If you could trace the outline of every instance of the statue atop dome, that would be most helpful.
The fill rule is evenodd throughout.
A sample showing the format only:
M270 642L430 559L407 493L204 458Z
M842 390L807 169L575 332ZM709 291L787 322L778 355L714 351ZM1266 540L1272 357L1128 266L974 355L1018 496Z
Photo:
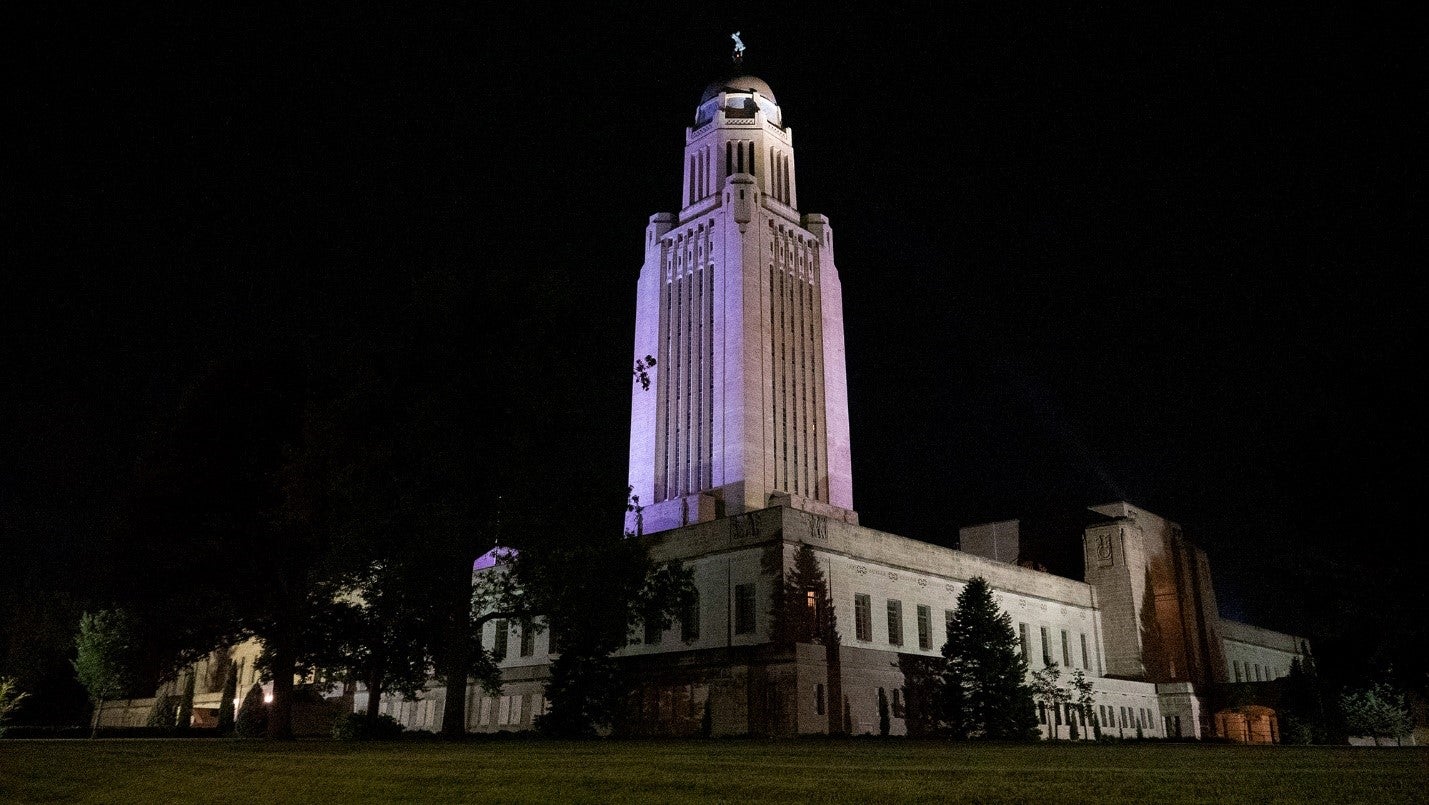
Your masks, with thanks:
M735 32L731 34L734 45L732 59L735 65L742 65L743 55L746 47L742 41L740 32Z

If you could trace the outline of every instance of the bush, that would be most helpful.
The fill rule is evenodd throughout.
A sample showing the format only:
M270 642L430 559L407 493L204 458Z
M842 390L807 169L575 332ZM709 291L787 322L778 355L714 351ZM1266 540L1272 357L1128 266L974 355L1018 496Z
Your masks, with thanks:
M14 677L0 677L0 736L4 735L6 731L5 722L10 714L28 695L20 690Z
M235 724L235 700L237 696L237 674L231 666L227 674L221 697L217 725L218 733L228 735L233 732Z
M178 697L170 695L164 695L157 698L155 704L146 721L146 727L170 729L175 726L179 709Z
M336 721L333 728L333 738L340 740L391 740L400 737L405 728L390 715L380 714L369 718L367 713L346 713Z
M233 735L238 738L249 739L266 737L269 716L269 707L264 701L264 693L261 685L255 683L244 697L235 721Z

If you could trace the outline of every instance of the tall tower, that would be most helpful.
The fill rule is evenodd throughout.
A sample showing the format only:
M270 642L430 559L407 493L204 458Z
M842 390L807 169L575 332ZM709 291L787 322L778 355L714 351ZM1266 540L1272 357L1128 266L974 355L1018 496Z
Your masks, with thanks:
M782 503L854 523L841 289L833 257L832 233L826 216L798 212L792 129L785 125L774 93L765 81L745 73L710 83L701 95L692 126L686 129L679 212L651 215L645 234L644 259L637 286L637 313L632 364L648 356L656 358L649 388L632 385L629 481L640 508L627 516L626 530L646 534Z

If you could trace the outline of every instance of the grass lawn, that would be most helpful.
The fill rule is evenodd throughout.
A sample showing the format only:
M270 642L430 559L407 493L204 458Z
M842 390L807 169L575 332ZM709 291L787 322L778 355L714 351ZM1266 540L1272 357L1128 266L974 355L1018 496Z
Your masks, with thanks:
M961 745L899 740L790 741L734 740L667 742L622 741L572 742L505 740L450 744L416 741L365 744L311 741L282 744L211 739L165 740L0 740L0 802L189 803L526 802L1009 802L1396 803L1429 802L1429 748L1273 747L1179 744L1095 745Z

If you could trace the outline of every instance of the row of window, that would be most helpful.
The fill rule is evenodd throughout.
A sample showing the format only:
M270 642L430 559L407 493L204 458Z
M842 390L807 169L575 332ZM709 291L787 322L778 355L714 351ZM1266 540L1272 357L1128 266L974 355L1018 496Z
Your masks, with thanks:
M1100 705L1100 716L1102 725L1110 729L1138 729L1149 730L1153 729L1153 715L1151 710L1147 708L1123 706Z
M1274 672L1268 665L1263 668L1261 664L1236 660L1232 662L1235 682L1270 681L1277 678Z
M498 726L517 725L532 721L547 710L545 697L537 693L533 695L520 694L481 698L476 715L477 726Z
M1079 655L1082 669L1091 669L1091 654L1086 635L1078 632L1075 644L1079 652L1074 656L1071 635L1067 630L1060 630L1060 662L1063 667L1073 668L1075 658ZM871 597L867 594L855 594L855 628L857 640L872 641ZM889 645L904 646L903 619L903 603L896 599L887 599L886 606ZM917 605L918 648L926 650L934 648L931 628L931 607L924 605ZM1040 628L1043 663L1048 666L1054 662L1053 643L1048 626ZM1019 637L1023 656L1031 662L1031 644L1029 626L1025 623L1018 623ZM945 634L956 610L944 609Z
M754 583L735 584L734 607L734 633L740 635L755 633L757 624L756 615L756 592ZM688 643L698 639L700 635L700 601L697 589L683 610L680 618L681 628L681 640ZM659 622L649 622L644 625L643 642L648 645L656 645L663 641L663 631Z
M495 627L495 634L493 646L493 652L497 662L504 660L509 656L509 637L513 624L506 620L497 620ZM519 657L529 657L534 655L535 635L536 631L534 623L528 621L520 622L519 647Z
M1074 653L1071 633L1067 630L1060 630L1060 654L1054 654L1054 646L1049 627L1040 626L1040 635L1043 665L1048 666L1059 660L1062 667L1069 668L1079 667L1072 662L1079 656L1081 663L1079 668L1091 670L1091 654L1085 633L1078 633L1076 644L1080 652ZM1022 655L1030 664L1032 660L1032 651L1029 624L1020 622L1018 625L1019 639Z
M861 593L854 596L855 630L857 639L863 641L872 641L872 633L871 596ZM895 599L888 599L886 603L886 612L889 644L895 646L904 646L904 626L902 601ZM931 629L931 607L917 604L916 611L917 645L921 649L928 650L933 648L933 637ZM952 618L953 610L944 610L946 622Z

